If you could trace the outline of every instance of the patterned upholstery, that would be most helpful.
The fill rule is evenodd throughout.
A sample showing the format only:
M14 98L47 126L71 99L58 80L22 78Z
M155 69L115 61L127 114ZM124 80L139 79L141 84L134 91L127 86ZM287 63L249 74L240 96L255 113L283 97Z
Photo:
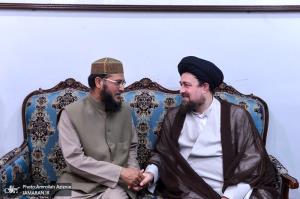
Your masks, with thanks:
M36 183L50 183L55 182L62 171L66 166L58 142L58 136L56 116L59 111L65 106L73 102L82 98L88 94L89 89L80 83L70 78L60 83L56 86L48 90L38 90L31 93L25 98L22 109L24 134L24 142L21 147L12 151L0 159L1 186L6 187L11 184ZM155 147L157 135L160 131L162 120L168 108L177 106L182 101L178 91L169 90L163 87L147 78L145 78L125 88L123 99L126 104L131 108L133 121L138 135L138 160L142 169L146 166L149 158L151 150ZM215 96L245 107L251 115L260 134L265 142L268 123L268 111L267 106L264 101L259 98L252 95L243 95L228 85L222 84L218 89ZM139 198L161 198L147 193L143 192ZM277 161L276 158L273 162Z
M141 167L143 168L145 167L150 156L151 151L154 147L156 143L156 139L157 135L160 131L161 126L163 118L166 112L170 107L174 107L180 104L180 95L176 94L165 93L161 91L155 91L144 89L133 91L126 92L123 96L125 101L129 106L132 110L132 116L138 137L138 160Z
M47 183L55 181L62 171L66 166L60 149L58 145L58 134L56 126L56 120L57 114L64 106L73 102L87 95L87 91L79 91L72 88L67 88L62 90L34 95L29 98L26 104L25 113L25 118L26 132L28 136L28 140L27 141L30 155L31 173L32 181L35 183Z
M261 99L251 94L252 95L245 95L240 93L232 87L224 83L220 85L220 86L215 94L215 96L222 99L232 103L235 104L239 105L243 107L250 113L258 131L264 142L264 144L266 143L266 139L268 126L268 108L266 103Z

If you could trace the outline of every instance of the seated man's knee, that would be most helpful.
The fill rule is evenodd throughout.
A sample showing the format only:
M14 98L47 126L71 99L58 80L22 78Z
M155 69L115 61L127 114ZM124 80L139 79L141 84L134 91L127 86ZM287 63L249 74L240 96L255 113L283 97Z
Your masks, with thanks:
M114 187L116 188L107 188L105 192L103 194L101 198L104 199L127 199L129 198L125 190L119 186Z

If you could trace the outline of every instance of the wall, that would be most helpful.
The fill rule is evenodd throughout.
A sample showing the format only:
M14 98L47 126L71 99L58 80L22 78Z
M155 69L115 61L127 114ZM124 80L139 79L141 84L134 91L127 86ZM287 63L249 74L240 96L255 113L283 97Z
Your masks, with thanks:
M264 99L269 106L270 122L267 146L269 153L274 155L285 165L289 168L290 174L300 179L300 171L296 169L300 163L299 156L296 151L300 150L298 143L300 136L299 132L300 90L299 66L300 38L300 13L160 13L98 12L26 11L0 10L0 79L1 85L0 94L0 156L21 144L23 139L21 115L22 101L28 93L38 88L51 88L60 81L72 76L87 85L87 77L89 73L91 62L106 55L122 60L125 66L126 79L129 84L144 77L148 77L170 89L178 89L179 76L176 67L182 57L188 55L195 55L212 61L222 69L225 75L225 81L244 93L252 93ZM291 198L300 198L300 190L290 192Z

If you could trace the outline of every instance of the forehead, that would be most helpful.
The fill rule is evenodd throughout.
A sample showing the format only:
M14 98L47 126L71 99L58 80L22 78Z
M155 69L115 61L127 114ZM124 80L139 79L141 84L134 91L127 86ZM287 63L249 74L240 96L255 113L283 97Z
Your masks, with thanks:
M109 77L110 79L119 80L117 79L122 79L123 81L124 77L124 74L122 73L118 73L116 74L110 74Z
M190 82L191 83L198 82L197 78L192 74L187 72L186 72L182 74L181 77L181 82Z

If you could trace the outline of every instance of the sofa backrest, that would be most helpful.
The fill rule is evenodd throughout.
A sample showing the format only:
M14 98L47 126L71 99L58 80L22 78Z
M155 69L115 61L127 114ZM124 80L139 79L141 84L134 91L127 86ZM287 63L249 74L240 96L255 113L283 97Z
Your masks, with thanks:
M22 114L24 133L24 144L27 144L29 152L29 161L31 176L33 182L51 182L56 181L58 177L66 166L58 143L57 118L57 113L65 106L88 95L89 88L71 78L69 78L50 89L46 90L40 89L29 94L25 99L23 103ZM133 121L138 135L138 160L142 168L147 164L150 154L156 143L156 139L157 135L160 131L162 121L165 114L170 107L178 106L181 102L181 98L179 91L169 90L154 82L146 78L136 82L125 88L123 95L124 102L131 108ZM260 134L265 142L268 122L268 115L267 106L264 101L253 95L244 95L238 92L233 88L223 83L218 89L215 96L245 107L251 115Z
M138 136L138 147L137 151L139 164L143 169L147 164L147 162L151 155L151 151L155 146L157 138L157 135L160 131L163 119L166 113L169 108L178 106L181 102L181 97L178 91L169 90L163 87L147 78L146 78L134 83L126 88L124 94L123 92L123 97L125 101L131 109L132 116L134 124L136 128L136 132Z
M244 108L249 112L260 135L263 141L264 145L266 144L268 125L269 116L268 107L265 101L258 97L252 94L246 95L241 93L235 89L231 86L226 84L227 83L222 83L217 89L215 93L215 97L225 100L229 102L240 106Z
M40 89L32 92L24 99L22 110L22 117L24 133L24 139L27 144L29 152L29 156L30 174L32 182L41 183L47 183L56 181L58 177L66 166L65 162L62 155L61 150L58 144L57 115L60 110L67 105L84 97L88 94L89 88L71 78L61 82L53 88L46 90Z

